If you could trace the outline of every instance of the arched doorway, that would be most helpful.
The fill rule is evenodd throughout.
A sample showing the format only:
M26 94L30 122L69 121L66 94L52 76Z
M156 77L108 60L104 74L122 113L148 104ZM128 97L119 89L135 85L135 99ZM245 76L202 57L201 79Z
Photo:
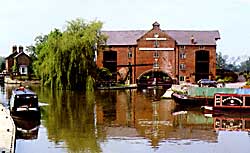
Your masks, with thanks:
M208 79L209 77L209 51L202 50L195 52L195 80L196 82L201 79Z
M170 88L172 86L173 82L172 78L166 73L162 71L159 71L149 70L145 72L140 75L137 79L137 84L139 88L146 88L152 86L160 86L164 88Z

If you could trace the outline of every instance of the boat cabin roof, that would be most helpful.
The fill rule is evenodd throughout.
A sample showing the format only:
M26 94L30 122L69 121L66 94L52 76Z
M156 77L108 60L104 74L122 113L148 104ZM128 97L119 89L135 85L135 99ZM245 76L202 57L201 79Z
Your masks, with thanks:
M21 87L14 89L13 92L15 95L36 95L36 93L30 90L23 87Z

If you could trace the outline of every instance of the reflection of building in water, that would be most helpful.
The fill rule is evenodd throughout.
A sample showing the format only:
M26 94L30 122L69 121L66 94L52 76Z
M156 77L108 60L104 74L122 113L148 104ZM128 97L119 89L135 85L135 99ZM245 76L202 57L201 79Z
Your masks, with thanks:
M229 115L232 117L219 116L221 117L214 117L214 129L216 130L220 130L237 131L250 131L250 116L246 117L241 117L240 115L240 117Z
M97 111L97 124L101 124L108 125L106 128L108 137L115 137L119 136L124 137L130 137L143 136L149 138L152 142L152 146L157 146L159 141L167 137L168 132L172 127L173 118L171 114L174 104L172 101L168 102L163 100L159 101L153 102L147 97L140 93L136 93L136 90L129 90L125 91L116 91L116 95L112 93L112 99L118 100L114 103L109 101L105 103L97 101L96 113ZM115 118L114 115L110 115L109 111L115 111Z
M108 137L135 137L142 136L148 138L150 141L152 146L155 147L159 146L159 142L169 138L186 139L197 139L207 141L217 141L217 136L213 129L213 119L205 118L203 114L193 113L194 112L175 116L171 114L176 104L171 100L167 100L153 101L149 98L140 93L138 93L134 90L127 91L115 91L116 94L112 94L112 99L118 100L115 102L117 103L105 101L105 105L101 100L97 101L97 105L96 109L97 115L97 124L106 126L104 128ZM111 112L115 112L115 117L113 116L107 115L108 111L112 108Z

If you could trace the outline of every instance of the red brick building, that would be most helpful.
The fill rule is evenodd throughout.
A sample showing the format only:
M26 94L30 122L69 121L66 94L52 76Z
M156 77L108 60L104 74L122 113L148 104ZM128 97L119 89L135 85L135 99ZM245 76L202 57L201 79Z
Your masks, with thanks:
M142 78L146 74L157 71L157 72L161 72L173 79L179 80L181 82L195 82L202 78L207 78L214 79L216 75L216 41L221 38L218 31L174 30L161 30L159 23L155 22L152 29L148 31L144 30L114 31L102 31L109 37L106 43L107 47L103 50L99 51L97 57L97 65L100 67L108 67L112 72L116 72L123 67L129 67L125 65L132 65L131 68L132 74L130 83L134 83Z
M22 46L16 47L18 46L13 46L12 48L12 52L9 56L5 58L6 62L6 69L7 73L12 73L13 71L12 69L15 63L18 69L18 72L22 75L27 75L28 73L28 68L31 63L31 59L30 58L27 54L24 53L23 48Z

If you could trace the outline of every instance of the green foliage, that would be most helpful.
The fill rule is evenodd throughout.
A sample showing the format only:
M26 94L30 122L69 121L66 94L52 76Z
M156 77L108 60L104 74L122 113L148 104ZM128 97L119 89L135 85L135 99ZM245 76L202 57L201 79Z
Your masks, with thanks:
M230 76L228 76L224 78L224 82L234 82L234 78Z
M5 58L0 56L0 72L2 72L5 68Z
M12 72L17 72L18 70L18 66L15 61L14 64L12 67Z
M102 23L98 21L94 21L89 23L85 23L82 19L77 19L67 23L66 31L60 31L59 29L55 29L45 36L40 36L36 38L36 46L35 52L37 60L35 61L33 66L35 74L41 78L42 84L62 89L78 89L85 88L88 90L92 90L91 85L93 85L93 82L89 83L96 74L96 65L94 61L94 47L97 43L97 49L99 44L103 44L106 39L104 35L98 34L102 26ZM92 79L86 79L90 77Z
M226 64L226 60L225 57L223 57L221 52L217 53L216 54L216 68L219 69L217 68L224 69Z
M245 61L241 62L240 72L241 71L250 71L250 57L247 57L249 58Z
M247 71L243 73L243 75L248 83L249 81L250 83L250 72Z

